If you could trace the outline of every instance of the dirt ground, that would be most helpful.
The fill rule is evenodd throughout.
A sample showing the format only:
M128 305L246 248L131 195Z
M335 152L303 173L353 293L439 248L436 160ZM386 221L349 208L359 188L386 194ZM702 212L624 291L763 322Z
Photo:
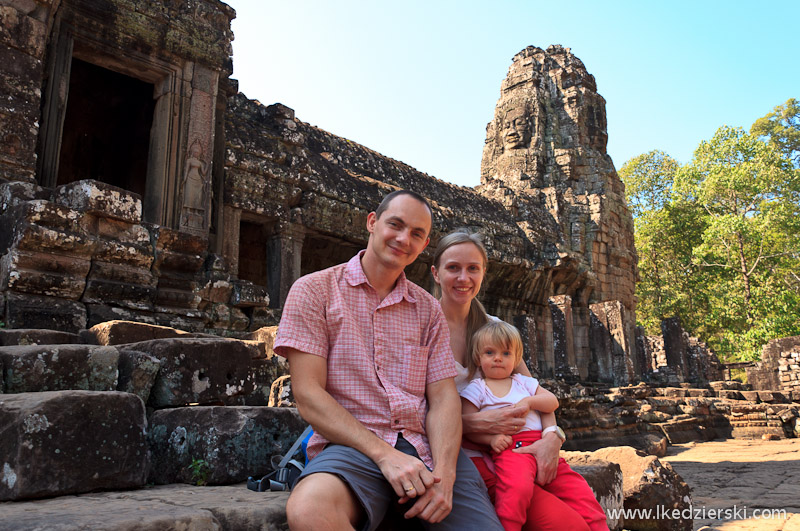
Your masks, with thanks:
M775 441L732 439L731 440L681 444L669 447L667 456L661 460L668 461L692 488L693 507L695 516L694 530L800 531L800 439L790 439Z

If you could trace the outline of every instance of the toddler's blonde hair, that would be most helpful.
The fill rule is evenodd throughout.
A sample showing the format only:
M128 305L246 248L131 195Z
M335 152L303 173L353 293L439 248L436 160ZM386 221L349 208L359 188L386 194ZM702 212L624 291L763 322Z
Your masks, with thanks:
M517 372L516 368L520 363L522 359L523 347L521 336L517 328L503 321L495 321L491 320L475 332L472 338L472 354L473 368L469 375L469 379L473 377L476 370L480 365L480 357L482 348L485 344L489 343L500 346L509 351L514 355L514 369L512 373Z

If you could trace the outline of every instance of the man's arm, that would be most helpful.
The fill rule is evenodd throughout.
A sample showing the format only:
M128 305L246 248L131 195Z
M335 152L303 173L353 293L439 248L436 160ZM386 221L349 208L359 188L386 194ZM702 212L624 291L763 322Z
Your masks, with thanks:
M326 390L327 372L327 360L319 356L302 352L295 349L287 349L293 392L300 414L314 429L331 442L351 447L359 451L374 461L400 498L407 495L406 489L413 486L415 496L421 496L437 481L421 460L407 455L395 449L367 429L333 398Z
M453 378L446 378L426 385L426 397L429 408L426 420L426 430L431 450L434 466L433 475L442 480L431 487L424 495L420 496L410 510L405 513L406 518L418 517L431 523L441 522L452 510L452 490L456 477L456 467L461 441L461 419L460 415L461 405Z

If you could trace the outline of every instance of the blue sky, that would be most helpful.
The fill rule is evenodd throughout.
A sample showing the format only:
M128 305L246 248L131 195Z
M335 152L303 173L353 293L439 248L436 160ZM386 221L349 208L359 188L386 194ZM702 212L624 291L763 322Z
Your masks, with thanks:
M466 186L478 185L486 123L490 120L512 57L529 44L543 48L556 43L570 48L596 78L599 93L605 98L609 133L608 151L618 169L630 158L653 149L662 149L683 163L689 161L697 145L722 125L745 127L791 97L800 98L800 39L796 35L800 2L766 1L763 6L741 1L600 2L596 1L462 1L228 0L238 13L234 22L234 75L243 93L266 104L280 102L294 109L299 119L359 143L441 179Z

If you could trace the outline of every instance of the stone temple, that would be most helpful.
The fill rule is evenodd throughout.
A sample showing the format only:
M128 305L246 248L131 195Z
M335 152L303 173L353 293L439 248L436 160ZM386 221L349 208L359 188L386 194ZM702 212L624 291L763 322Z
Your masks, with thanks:
M662 322L662 336L648 337L635 327L637 260L623 187L608 156L605 105L593 77L567 47L526 48L514 56L486 133L479 186L473 189L451 185L346 139L308 125L282 104L266 106L241 94L231 74L232 8L217 0L0 0L0 333L0 502L4 529L51 528L55 519L63 529L285 529L285 492L254 493L237 484L271 471L270 457L286 452L306 426L292 401L287 364L270 348L288 289L302 275L346 261L366 244L365 218L387 192L405 187L428 197L435 213L431 247L406 272L411 279L429 289L432 251L444 233L462 227L483 233L491 261L481 297L488 310L521 328L529 366L559 398L558 422L569 434L564 450L591 450L626 443L653 455L638 458L632 448L572 458L609 514L609 529L654 530L651 522L612 517L611 508L691 507L689 488L668 464L657 462L669 445L722 437L800 437L800 336L768 344L763 361L747 370L757 392L722 378L722 366L703 343L684 332L677 317ZM659 529L692 530L692 520L683 518Z
M407 272L413 281L430 288L431 250L444 233L463 226L484 233L491 261L482 299L490 312L516 324L523 331L530 367L543 377L622 384L637 381L657 366L656 357L637 347L635 323L637 266L631 216L625 205L623 186L608 155L605 106L593 77L567 47L527 48L516 55L502 84L493 120L487 125L480 186L472 189L452 185L297 119L293 110L279 104L265 106L239 93L232 72L230 23L236 12L220 1L16 0L1 4L0 88L0 286L2 319L8 329L43 328L74 332L111 320L129 320L236 338L277 322L289 287L301 275L345 261L366 243L365 219L384 194L398 188L414 189L431 200L435 216L431 247Z

